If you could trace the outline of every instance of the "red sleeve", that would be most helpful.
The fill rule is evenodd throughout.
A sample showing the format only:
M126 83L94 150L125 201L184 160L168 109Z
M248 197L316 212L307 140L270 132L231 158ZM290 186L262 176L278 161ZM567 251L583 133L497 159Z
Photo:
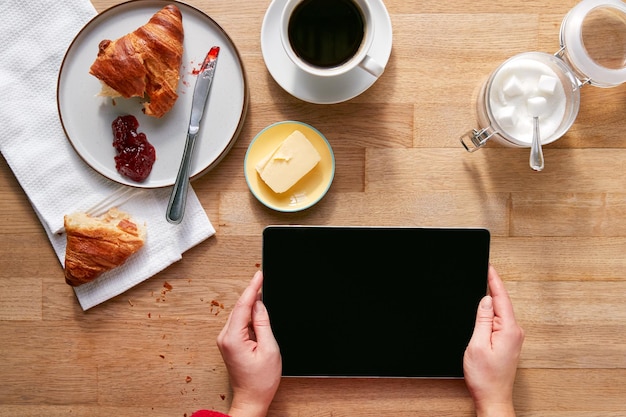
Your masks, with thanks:
M227 415L216 411L202 410L198 410L191 415L191 417L230 417Z

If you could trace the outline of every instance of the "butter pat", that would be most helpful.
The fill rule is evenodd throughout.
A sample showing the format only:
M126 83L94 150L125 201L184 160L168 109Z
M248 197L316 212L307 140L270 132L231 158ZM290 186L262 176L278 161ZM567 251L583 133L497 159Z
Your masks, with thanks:
M256 165L256 169L263 181L276 193L282 193L286 191L294 185L315 167L321 159L320 155L308 139L299 130L295 130L274 150L271 152Z

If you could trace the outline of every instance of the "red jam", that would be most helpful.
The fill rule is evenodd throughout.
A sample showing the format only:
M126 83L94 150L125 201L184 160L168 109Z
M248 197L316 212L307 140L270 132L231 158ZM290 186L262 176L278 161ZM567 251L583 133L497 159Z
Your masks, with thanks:
M148 176L156 159L156 155L155 148L149 143L145 134L137 132L139 124L136 118L132 115L118 116L112 123L112 129L114 137L113 145L118 153L115 157L116 167L117 171L122 175L134 181L143 182Z

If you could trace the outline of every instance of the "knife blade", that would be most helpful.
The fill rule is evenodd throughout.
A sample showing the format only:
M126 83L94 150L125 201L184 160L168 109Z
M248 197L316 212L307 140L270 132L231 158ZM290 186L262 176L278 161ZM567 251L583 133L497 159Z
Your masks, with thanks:
M214 45L208 52L197 77L192 100L191 112L185 145L181 163L170 197L166 214L166 218L169 223L178 224L182 221L184 215L190 178L191 159L196 140L200 127L200 123L204 114L214 76L218 56L220 48Z

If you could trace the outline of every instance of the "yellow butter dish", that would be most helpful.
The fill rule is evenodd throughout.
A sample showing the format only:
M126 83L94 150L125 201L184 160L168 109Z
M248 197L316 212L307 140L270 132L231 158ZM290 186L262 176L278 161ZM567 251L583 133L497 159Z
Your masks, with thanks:
M285 212L293 212L306 209L317 203L327 192L334 178L335 162L333 151L327 140L318 130L307 124L295 121L285 121L270 125L257 134L248 148L244 163L244 170L246 181L251 192L261 203L275 210Z

